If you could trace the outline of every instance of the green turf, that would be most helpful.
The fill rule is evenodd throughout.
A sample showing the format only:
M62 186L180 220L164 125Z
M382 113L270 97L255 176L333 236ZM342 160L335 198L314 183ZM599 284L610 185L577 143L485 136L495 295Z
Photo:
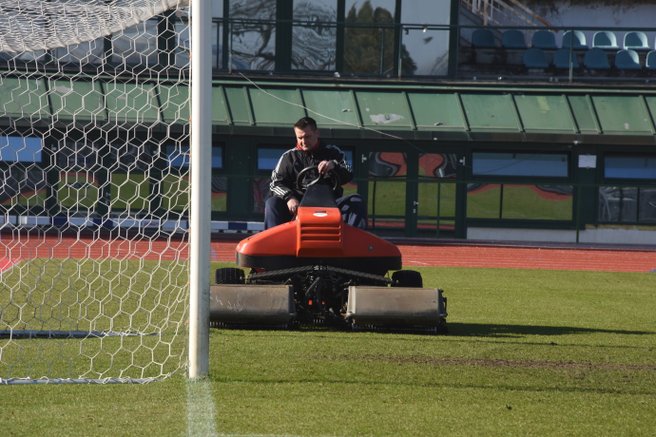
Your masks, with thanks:
M208 381L218 433L233 435L493 435L586 436L593 435L648 436L656 429L656 295L653 291L654 273L608 273L451 268L421 269L426 285L443 287L449 300L449 336L315 331L245 331L211 330L211 375ZM181 435L187 431L188 400L182 375L163 382L140 386L0 386L0 418L4 435Z

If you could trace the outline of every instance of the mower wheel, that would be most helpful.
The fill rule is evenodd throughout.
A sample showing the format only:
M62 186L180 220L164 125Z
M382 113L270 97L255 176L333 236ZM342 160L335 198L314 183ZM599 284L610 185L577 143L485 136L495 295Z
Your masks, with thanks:
M402 287L423 288L423 281L420 273L416 271L410 270L400 270L392 273L392 287Z
M245 278L244 271L239 268L220 268L216 270L215 274L216 284L245 284Z

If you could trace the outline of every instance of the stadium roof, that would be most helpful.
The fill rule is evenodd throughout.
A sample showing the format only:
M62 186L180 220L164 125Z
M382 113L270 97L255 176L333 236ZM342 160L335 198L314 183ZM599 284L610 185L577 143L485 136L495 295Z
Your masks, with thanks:
M242 135L290 136L290 127L300 117L308 115L316 119L325 137L342 137L372 139L388 138L385 134L416 140L499 141L651 145L655 144L656 90L599 87L464 85L460 86L395 83L373 84L337 82L292 82L237 79L225 79L213 83L213 123L215 132ZM126 122L188 122L189 112L186 102L188 91L185 85L135 84L108 81L100 85L82 80L55 80L2 77L0 81L0 97L8 116L19 121L36 113L43 120L57 113L57 119L94 120L98 122L115 119Z

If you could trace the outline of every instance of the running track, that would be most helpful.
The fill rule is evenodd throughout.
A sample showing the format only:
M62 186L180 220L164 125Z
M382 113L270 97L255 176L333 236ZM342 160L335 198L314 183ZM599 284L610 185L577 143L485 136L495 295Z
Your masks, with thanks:
M564 270L624 272L656 272L656 250L627 250L580 248L521 247L465 244L461 245L449 244L421 245L399 244L405 266L432 266ZM17 238L6 235L0 235L0 271L10 268L22 260L37 258L91 258L95 259L110 258L122 259L141 258L152 260L180 260L187 258L187 246L186 242L172 241L168 244L164 241L92 240L78 240L74 238L49 238L41 236ZM235 258L234 251L237 241L220 241L211 243L211 257L213 261L233 262Z

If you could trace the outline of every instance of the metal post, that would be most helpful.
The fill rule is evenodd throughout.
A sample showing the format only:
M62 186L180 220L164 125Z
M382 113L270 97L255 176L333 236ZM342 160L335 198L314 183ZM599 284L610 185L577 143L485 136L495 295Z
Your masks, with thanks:
M191 194L189 266L190 284L189 335L189 379L208 377L209 363L209 287L211 176L211 146L212 142L211 131L212 114L211 95L211 46L210 35L212 10L210 0L194 0L191 4L191 127Z

